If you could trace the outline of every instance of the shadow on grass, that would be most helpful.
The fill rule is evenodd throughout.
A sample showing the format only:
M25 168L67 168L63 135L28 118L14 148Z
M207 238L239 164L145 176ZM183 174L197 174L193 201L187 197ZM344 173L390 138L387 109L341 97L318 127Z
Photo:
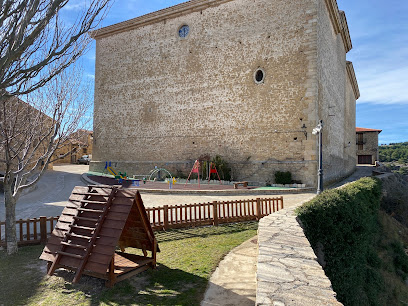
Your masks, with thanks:
M190 228L178 229L173 229L166 231L162 231L154 232L158 242L163 242L177 240L192 238L200 237L202 238L210 236L228 234L237 233L242 231L251 230L258 230L258 222L254 221L248 221L250 222L245 222L229 224L225 224L218 226L211 226Z
M42 285L41 296L29 300L30 295L38 294L38 282L30 285L32 289L26 292L28 283L18 287L25 291L25 296L20 298L15 294L12 298L5 301L5 305L18 305L35 304L40 303L46 305L70 305L86 303L92 305L99 305L102 303L108 305L198 305L203 300L208 281L204 278L178 269L172 269L164 265L159 264L156 270L149 270L142 273L131 278L118 283L112 288L106 288L104 280L84 275L76 285L71 283L75 273L64 269L58 269L54 276L47 278ZM245 296L241 296L229 290L226 290L216 285L212 284L214 292L220 293L229 300L234 301L233 305L253 305L254 302L249 299ZM216 302L218 302L218 297L214 297Z
M78 284L71 284L75 273L62 269L57 270L54 276L46 277L46 262L38 259L44 246L21 247L15 256L8 257L4 251L0 251L0 305L72 305L85 304L98 305L102 303L109 305L127 305L131 304L144 305L199 305L204 296L209 276L219 261L232 244L237 245L252 236L259 225L255 222L243 223L211 227L175 230L156 233L158 239L162 244L162 252L158 258L159 262L156 270L149 270L122 282L116 284L114 288L106 288L104 280L83 275ZM254 304L246 297L223 291L233 300L235 305ZM217 292L223 289L215 287ZM242 236L240 232L248 232Z
M43 246L33 246L19 249L18 253L12 256L7 256L5 250L0 251L0 305L22 305L26 304L27 299L35 294L47 270L41 270L39 263L38 256L42 253Z

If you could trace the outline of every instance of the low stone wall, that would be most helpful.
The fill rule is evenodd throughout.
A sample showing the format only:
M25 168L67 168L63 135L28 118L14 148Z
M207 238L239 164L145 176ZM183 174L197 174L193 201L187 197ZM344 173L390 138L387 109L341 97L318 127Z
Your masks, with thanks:
M266 217L260 220L258 232L258 245L257 282L256 305L275 305L279 306L290 305L343 305L335 299L336 294L332 289L330 280L326 276L324 271L318 262L313 250L304 234L303 230L297 221L294 212L295 207L282 210Z

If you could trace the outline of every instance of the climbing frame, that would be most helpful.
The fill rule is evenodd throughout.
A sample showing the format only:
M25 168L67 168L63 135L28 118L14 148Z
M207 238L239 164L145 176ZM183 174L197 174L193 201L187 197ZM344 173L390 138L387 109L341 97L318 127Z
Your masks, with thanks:
M125 279L156 265L156 254L158 247L139 192L134 189L126 189L116 186L95 186L81 187L76 186L69 199L69 203L64 209L40 258L49 262L48 274L52 275L60 267L67 268L76 272L73 280L74 284L79 281L82 274L86 274L107 280L107 285L111 286L118 281ZM126 246L143 250L143 256L125 253ZM152 256L147 256L149 250ZM120 248L121 252L116 249Z

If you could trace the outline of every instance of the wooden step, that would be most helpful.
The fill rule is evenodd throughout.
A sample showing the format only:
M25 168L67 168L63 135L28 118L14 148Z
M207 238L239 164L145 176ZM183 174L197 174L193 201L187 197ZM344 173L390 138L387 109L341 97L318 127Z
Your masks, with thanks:
M55 229L61 231L69 231L66 229L60 228L56 226L55 225Z
M102 201L86 200L79 200L81 201L76 201L78 202L92 204L106 204L106 201Z
M89 212L98 213L102 213L105 211L101 210L90 209L84 208L77 208L77 210L82 211Z
M89 227L77 225L71 225L71 228L76 228L86 230L94 231L96 229L93 227Z
M69 253L61 251L57 251L56 253L61 255L75 258L79 259L83 259L84 257L85 256Z
M61 214L64 215L74 217L77 215L69 213L62 212Z
M76 244L72 244L67 242L62 241L60 244L71 247L81 249L86 250L86 246Z
M72 192L72 194L81 195L96 196L110 197L109 196L109 194L92 193L90 193L92 192Z
M100 220L98 219L83 217L74 216L74 219L93 222L97 222Z
M80 235L72 233L66 233L66 236L70 236L71 237L83 239L89 240L93 237L92 236L88 236Z

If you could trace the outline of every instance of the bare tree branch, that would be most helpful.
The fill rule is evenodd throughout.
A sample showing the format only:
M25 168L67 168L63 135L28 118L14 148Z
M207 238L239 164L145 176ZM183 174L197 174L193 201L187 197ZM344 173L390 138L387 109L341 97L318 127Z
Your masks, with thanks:
M40 179L53 157L54 152L68 139L83 122L83 118L90 106L90 98L87 91L80 83L80 74L75 67L69 68L83 53L89 45L90 39L88 32L94 29L107 12L109 0L84 0L84 9L73 24L65 25L62 16L70 0L0 0L0 158L4 172L4 191L6 211L6 222L7 252L11 254L17 252L17 240L15 228L15 207L21 191L33 185Z
M69 0L20 0L14 1L6 0L0 7L0 95L11 96L26 94L41 87L70 65L82 54L89 44L90 39L87 32L94 29L107 11L109 0L91 0L87 9L82 12L76 23L66 28L59 16ZM53 69L43 69L49 65L53 65Z

